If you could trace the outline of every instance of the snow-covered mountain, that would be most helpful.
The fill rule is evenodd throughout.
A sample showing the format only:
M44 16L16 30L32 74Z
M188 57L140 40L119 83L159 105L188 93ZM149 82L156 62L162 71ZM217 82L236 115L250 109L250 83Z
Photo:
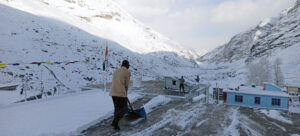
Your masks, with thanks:
M226 65L226 67L230 67L232 71L238 71L241 73L245 73L245 64L256 62L262 58L262 57L266 57L272 64L276 58L280 58L283 62L281 67L283 72L286 79L287 84L299 82L300 73L298 74L300 70L300 52L299 54L300 48L300 0L297 1L294 6L282 12L278 17L268 18L262 21L255 27L247 31L238 34L231 38L231 40L226 44L217 48L201 57L197 60L211 64Z
M27 73L32 81L44 81L50 88L61 82L67 86L72 87L81 86L91 82L98 83L103 82L104 77L110 77L104 75L111 75L114 70L119 67L122 60L127 58L130 62L133 75L148 75L154 77L160 75L166 75L178 72L175 67L183 66L190 67L195 65L195 59L199 56L193 51L188 50L135 19L115 3L111 0L7 0L0 0L0 16L1 20L0 27L0 63L5 64L9 64L18 63L18 66L8 65L4 68L0 69L1 81L4 82L15 80L19 81ZM105 46L108 46L108 54L109 64L108 73L101 70L104 59ZM71 65L65 65L66 63L50 65L53 62L73 62L77 62ZM48 62L41 66L30 64L32 62ZM81 63L86 60L90 63Z
M285 49L289 47L294 46L300 41L300 1L298 0L294 6L288 9L283 12L277 17L272 18L268 18L262 21L255 27L245 32L238 34L231 38L231 40L226 44L214 50L199 58L200 61L204 61L212 63L218 63L231 62L239 60L244 59L248 62L260 57L270 55L276 51Z

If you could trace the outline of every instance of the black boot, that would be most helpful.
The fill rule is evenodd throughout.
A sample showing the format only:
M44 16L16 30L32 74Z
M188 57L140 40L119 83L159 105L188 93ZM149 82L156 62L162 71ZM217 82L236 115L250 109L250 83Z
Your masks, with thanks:
M112 125L115 130L120 130L120 129L119 125L115 124L111 124L111 127Z

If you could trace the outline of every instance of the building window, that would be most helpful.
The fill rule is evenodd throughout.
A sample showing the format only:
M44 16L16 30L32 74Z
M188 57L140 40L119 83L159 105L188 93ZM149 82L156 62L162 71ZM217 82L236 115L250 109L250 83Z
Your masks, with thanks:
M255 102L253 103L257 104L260 104L260 97L255 97Z
M243 100L243 96L237 95L235 95L235 102L241 102L242 104Z
M272 98L272 105L275 106L280 106L280 99L276 98Z
M172 80L172 85L176 85L176 80Z

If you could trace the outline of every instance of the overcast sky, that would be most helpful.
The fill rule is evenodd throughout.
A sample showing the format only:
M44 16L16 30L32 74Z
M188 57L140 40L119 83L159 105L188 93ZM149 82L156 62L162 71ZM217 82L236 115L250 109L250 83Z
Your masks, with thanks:
M164 35L184 46L195 50L201 53L215 48L228 42L232 36L256 26L263 19L276 16L284 10L292 6L295 2L295 0L115 0L119 5L137 19Z

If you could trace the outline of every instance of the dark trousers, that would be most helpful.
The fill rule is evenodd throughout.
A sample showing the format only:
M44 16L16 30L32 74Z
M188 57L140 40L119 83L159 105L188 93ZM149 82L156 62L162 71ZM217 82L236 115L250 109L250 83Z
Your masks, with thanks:
M112 96L112 98L114 105L114 118L112 124L113 125L118 125L118 123L127 111L128 110L127 103L127 98L125 97L120 97Z
M180 84L180 88L179 86L181 92L181 87L184 93L184 84Z

